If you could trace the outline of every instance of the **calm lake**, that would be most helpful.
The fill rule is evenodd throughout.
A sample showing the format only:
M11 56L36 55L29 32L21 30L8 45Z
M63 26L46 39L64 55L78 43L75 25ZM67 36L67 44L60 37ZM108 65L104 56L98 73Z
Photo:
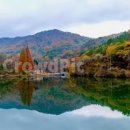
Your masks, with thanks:
M66 80L55 79L51 79L44 81L35 81L19 80L15 81L7 80L0 80L0 125L0 130L37 130L83 130L130 130L130 79L100 79L78 78L71 78Z

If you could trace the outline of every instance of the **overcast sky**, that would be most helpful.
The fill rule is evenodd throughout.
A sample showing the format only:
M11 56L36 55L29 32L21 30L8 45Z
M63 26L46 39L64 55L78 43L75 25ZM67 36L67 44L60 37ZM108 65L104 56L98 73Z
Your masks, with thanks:
M0 37L5 37L10 36L8 37L21 36L31 34L33 34L37 32L52 29L59 29L64 31L68 31L81 34L82 35L92 37L97 37L107 35L124 31L130 29L130 0L0 0Z

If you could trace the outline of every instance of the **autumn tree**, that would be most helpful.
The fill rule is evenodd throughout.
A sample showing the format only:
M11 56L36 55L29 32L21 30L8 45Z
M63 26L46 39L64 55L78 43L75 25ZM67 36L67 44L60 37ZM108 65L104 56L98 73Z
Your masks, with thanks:
M26 72L22 69L24 69L24 65L25 65L25 69L29 71L33 70L34 68L33 60L31 54L30 50L28 47L23 49L22 48L19 59L18 71L19 73L23 73Z

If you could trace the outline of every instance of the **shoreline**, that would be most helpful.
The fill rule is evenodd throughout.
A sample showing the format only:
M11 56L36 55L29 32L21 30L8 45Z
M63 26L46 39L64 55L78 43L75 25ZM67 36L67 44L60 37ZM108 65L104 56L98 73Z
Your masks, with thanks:
M52 78L57 78L58 79L59 78L60 80L61 77L53 75L48 75L50 76L45 75L47 76L43 75L35 75L37 74L33 75L27 75L13 74L6 74L4 75L0 75L0 80L5 79L32 79L33 80L42 78L42 79L46 78L50 79L48 78L54 79ZM103 79L130 79L130 77L125 77L127 76L122 77L124 76L119 77L105 76L96 76L90 75L92 76L85 75L81 75L73 74L71 75L65 79L72 78L79 78L77 77L82 78L88 78Z

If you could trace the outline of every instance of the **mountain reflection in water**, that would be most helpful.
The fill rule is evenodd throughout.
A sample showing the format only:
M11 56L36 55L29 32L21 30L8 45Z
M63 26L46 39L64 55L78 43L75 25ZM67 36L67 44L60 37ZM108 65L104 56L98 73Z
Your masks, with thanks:
M86 106L93 104L98 104L102 106L107 106L111 108L113 110L117 110L121 112L125 115L129 115L130 113L130 81L126 79L127 80L115 79L98 79L76 78L70 78L72 79L64 80L58 80L54 79L49 81L28 81L24 80L16 81L10 81L4 80L0 81L0 108L8 109L11 108L24 109L35 110L43 113L59 115L59 114L81 108L81 107Z

